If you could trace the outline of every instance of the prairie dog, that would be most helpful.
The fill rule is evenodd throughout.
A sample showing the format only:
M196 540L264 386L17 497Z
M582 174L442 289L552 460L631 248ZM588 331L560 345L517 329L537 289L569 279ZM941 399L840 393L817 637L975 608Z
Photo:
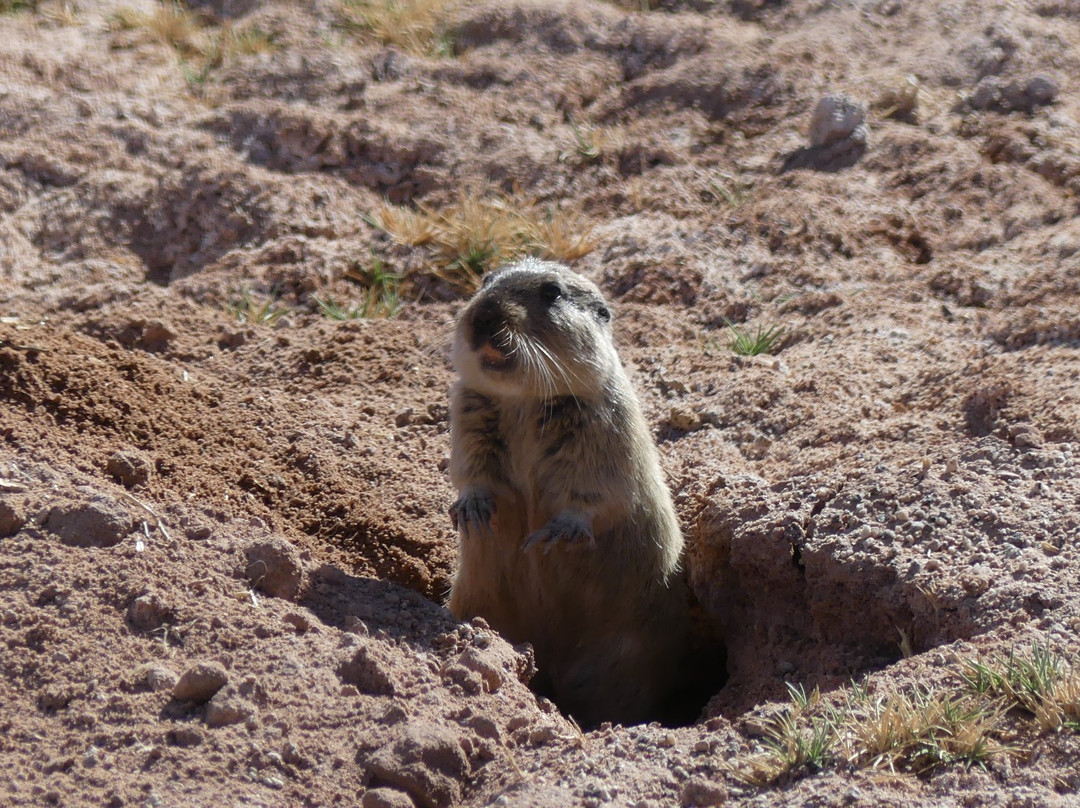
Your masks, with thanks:
M609 307L594 283L556 263L527 259L493 272L458 318L452 358L460 379L451 390L451 478L460 496L450 510L459 534L459 558L448 606L459 619L481 616L512 641L533 644L540 673L558 705L589 727L606 720L632 724L654 718L675 680L689 625L684 584L677 572L684 543L653 440L612 340Z

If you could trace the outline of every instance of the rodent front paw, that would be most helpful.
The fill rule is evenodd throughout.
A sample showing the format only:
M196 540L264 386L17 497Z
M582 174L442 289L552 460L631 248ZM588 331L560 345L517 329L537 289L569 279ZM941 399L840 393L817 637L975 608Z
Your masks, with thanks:
M476 528L486 530L490 528L490 522L495 509L493 497L485 491L478 489L466 489L449 510L454 528L467 532Z
M543 527L530 534L524 542L524 550L541 543L547 553L556 542L575 545L587 542L591 544L595 544L595 538L592 530L586 519L576 514L560 514L552 519Z

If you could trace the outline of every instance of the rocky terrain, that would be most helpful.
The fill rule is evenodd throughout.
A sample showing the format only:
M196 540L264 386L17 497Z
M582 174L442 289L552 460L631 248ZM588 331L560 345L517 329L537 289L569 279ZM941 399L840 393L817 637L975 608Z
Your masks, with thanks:
M1080 806L1080 174L1080 6L1070 0L1022 3L963 0L746 0L399 2L213 0L177 5L138 0L0 2L0 759L0 804L15 806L707 806ZM656 437L687 539L686 574L699 605L696 678L708 684L684 725L581 728L527 688L535 663L480 621L457 623L443 606L455 558L447 413L452 322L480 273L521 252L555 256L597 281L614 304L616 339Z

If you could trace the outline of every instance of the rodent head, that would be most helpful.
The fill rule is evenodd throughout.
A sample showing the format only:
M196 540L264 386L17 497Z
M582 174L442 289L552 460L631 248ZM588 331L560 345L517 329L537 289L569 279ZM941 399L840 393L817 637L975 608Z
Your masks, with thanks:
M547 398L571 395L582 399L597 396L620 363L611 338L610 311L599 289L590 281L558 263L526 259L492 272L458 319L452 362L466 385L492 396Z

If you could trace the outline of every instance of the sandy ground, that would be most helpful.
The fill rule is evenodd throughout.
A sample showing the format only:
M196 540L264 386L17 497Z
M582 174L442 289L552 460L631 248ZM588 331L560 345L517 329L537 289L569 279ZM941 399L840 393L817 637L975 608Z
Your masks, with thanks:
M1080 660L1080 262L1079 11L1075 3L759 0L633 4L516 0L449 5L446 54L415 54L352 25L339 2L199 2L203 42L223 31L257 32L270 44L214 58L117 20L155 3L46 3L0 16L0 753L0 804L16 806L185 806L728 805L1080 806L1076 732L1043 730L1021 709L1007 711L990 736L1011 751L976 762L836 760L754 780L752 762L771 748L762 723L791 709L789 685L839 705L860 687L867 704L922 687L960 693L965 660L1001 658L1039 643L1068 663ZM587 734L529 691L530 650L511 647L481 621L459 625L442 606L456 557L447 466L448 337L466 294L446 280L433 245L410 245L379 228L384 202L437 212L460 202L463 193L564 216L593 247L572 265L599 283L615 307L615 335L656 437L688 542L685 570L703 612L701 675L721 679L689 726L602 727ZM403 277L396 316L331 320L316 301L359 302L374 265ZM729 324L784 331L774 353L743 358L729 350ZM253 312L265 303L281 315L261 324Z

